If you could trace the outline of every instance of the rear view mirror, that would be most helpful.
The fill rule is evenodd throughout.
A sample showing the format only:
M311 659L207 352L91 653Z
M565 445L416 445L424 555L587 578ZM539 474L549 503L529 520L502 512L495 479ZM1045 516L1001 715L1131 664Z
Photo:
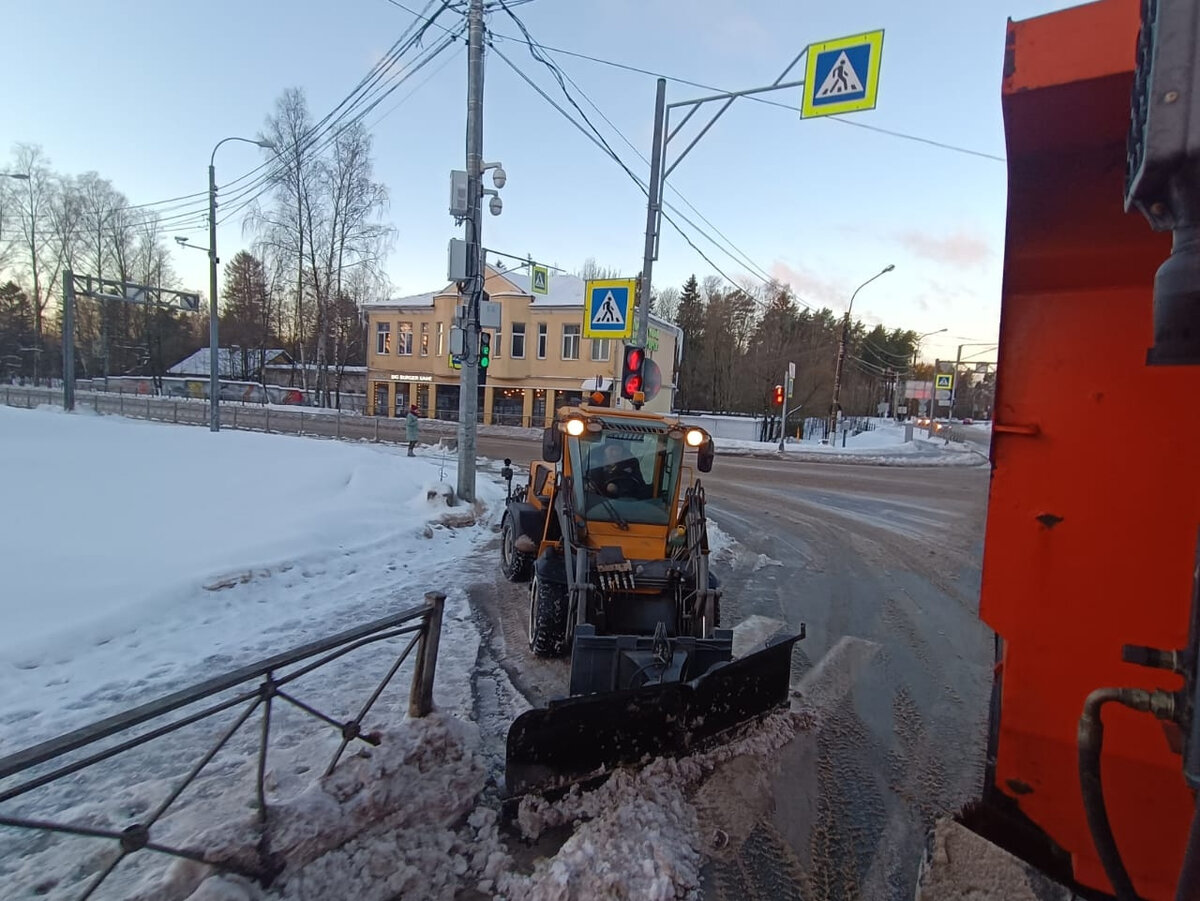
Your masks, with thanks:
M697 467L700 472L708 473L712 469L715 457L715 447L711 438L698 450Z
M549 463L557 463L561 460L562 452L562 436L556 425L544 429L542 444L542 455L544 460Z

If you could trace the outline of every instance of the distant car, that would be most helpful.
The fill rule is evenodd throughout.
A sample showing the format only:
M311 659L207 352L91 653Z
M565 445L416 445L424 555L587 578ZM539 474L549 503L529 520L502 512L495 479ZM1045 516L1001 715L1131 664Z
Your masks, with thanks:
M973 425L975 421L971 418L964 418L961 422L965 425Z

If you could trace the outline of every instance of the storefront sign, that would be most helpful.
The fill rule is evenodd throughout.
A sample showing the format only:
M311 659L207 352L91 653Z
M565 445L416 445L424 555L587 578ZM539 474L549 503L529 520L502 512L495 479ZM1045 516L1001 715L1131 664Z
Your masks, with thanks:
M433 376L426 374L419 374L413 375L392 373L390 377L392 381L397 381L414 383L429 383L433 382Z

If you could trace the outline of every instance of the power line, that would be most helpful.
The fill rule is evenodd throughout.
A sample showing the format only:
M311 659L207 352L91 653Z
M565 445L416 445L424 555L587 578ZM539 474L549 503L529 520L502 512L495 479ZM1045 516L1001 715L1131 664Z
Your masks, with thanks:
M325 138L313 152L319 153L337 141L344 131L358 123L384 100L457 40L461 30L449 33L422 56L393 83L367 106L339 127L337 131ZM229 209L225 216L217 222L225 222L249 206L271 187L269 183L247 198L245 190L235 199L226 201L226 205ZM371 124L375 125L397 108L425 82L422 83Z
M717 93L728 93L724 89L678 77L573 51L541 44L541 50L573 57L614 68L656 78L663 78L669 81ZM932 139L867 124L836 116L826 116L821 118L932 146L951 151L1001 162L1007 162L1004 157ZM802 112L801 107L756 95L747 95L744 99L798 113ZM525 43L520 37L491 32L495 37Z
M539 94L621 167L642 192L648 196L647 184L628 167L574 100L564 82L565 75L557 66L538 52L537 45L520 19L507 8L504 0L497 0L526 36L526 43L535 59L547 66L555 76L561 90L591 129L591 134L584 128L497 48L492 44L493 51ZM664 210L662 215L693 250L734 287L753 299L760 307L767 308L767 303L746 291L699 248L675 221ZM671 209L711 243L741 265L741 261L727 251L714 239L676 210ZM584 92L575 85L580 92L614 130L632 147L631 143L587 96ZM770 280L751 272L764 283ZM808 306L802 299L797 298L803 305Z
M735 261L751 270L765 282L771 281L770 275L735 244L698 209L672 184L666 184L693 213L717 233L736 254L731 253L716 242L711 242ZM649 167L650 162L619 128L607 116L581 87L560 67L556 67L566 79L633 152ZM698 228L672 205L664 201L664 205L675 212L694 228ZM532 47L535 42L531 40L525 43ZM801 300L804 305L809 306Z

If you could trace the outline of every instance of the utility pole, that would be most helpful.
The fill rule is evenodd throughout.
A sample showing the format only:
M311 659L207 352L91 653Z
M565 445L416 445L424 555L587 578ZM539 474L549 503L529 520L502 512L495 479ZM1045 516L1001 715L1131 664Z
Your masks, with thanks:
M957 348L956 359L951 382L950 401L950 405L947 419L953 419L954 415L954 409L958 379L959 368L962 357L962 352L964 345L959 345Z
M653 262L656 256L657 228L661 207L661 174L664 145L664 125L666 90L666 79L660 77L657 82L650 178L648 186L647 218L641 288L641 301L638 313L637 329L634 344L644 349L647 345Z
M469 296L466 300L466 313L463 324L465 357L460 372L460 402L459 406L457 495L464 500L472 503L475 499L478 394L479 311L485 273L481 232L482 206L483 89L484 83L483 52L483 0L470 0L468 12L468 79L466 141L466 166L468 190L468 214L466 218L467 270Z
M209 320L210 379L209 390L210 398L209 423L210 431L217 433L220 429L219 340L218 327L217 270L218 260L216 242L216 203L215 154L215 146L208 170L209 182ZM297 303L301 302L298 296Z
M849 308L844 317L840 334L836 359L833 388L833 397L830 410L827 431L827 437L832 442L836 433L840 400L840 390L846 350L847 337L850 321Z

